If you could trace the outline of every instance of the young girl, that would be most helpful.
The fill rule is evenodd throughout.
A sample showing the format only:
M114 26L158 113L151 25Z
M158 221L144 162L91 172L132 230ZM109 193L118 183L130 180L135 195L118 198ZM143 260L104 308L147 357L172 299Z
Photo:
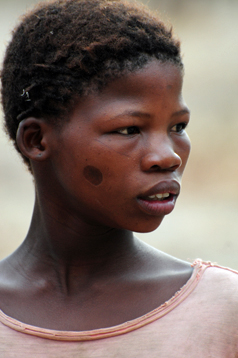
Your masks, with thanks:
M36 196L32 220L26 239L15 252L0 263L0 357L130 357L170 358L175 357L238 357L238 277L237 272L197 260L192 265L160 252L138 240L132 232L148 232L157 228L165 216L172 211L180 191L181 178L189 155L190 143L185 130L189 120L189 110L182 97L183 66L180 53L180 44L160 20L140 5L125 3L119 0L59 0L43 3L25 17L14 33L5 56L2 73L2 100L7 131L34 177Z

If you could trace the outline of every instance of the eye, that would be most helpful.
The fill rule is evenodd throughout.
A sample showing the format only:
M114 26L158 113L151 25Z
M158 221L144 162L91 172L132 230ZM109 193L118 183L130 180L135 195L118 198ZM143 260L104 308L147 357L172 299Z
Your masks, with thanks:
M138 127L134 126L129 126L131 127L122 128L124 129L117 130L117 133L124 135L131 135L140 133L140 131Z
M171 128L172 133L173 132L180 133L183 133L184 129L187 127L187 123L179 123L175 125Z

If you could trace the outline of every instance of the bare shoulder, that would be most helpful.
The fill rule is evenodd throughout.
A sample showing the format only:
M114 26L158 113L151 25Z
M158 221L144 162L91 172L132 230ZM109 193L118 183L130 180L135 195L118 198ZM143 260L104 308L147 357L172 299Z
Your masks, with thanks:
M1 285L2 281L9 276L11 270L10 267L9 263L9 259L7 256L7 258L0 260L0 283Z
M0 296L3 292L11 290L11 288L14 289L17 287L17 283L18 279L17 278L17 270L14 270L14 265L11 265L11 261L14 262L14 261L13 257L10 256L0 261Z
M158 297L160 297L159 303L161 304L168 300L176 294L191 278L193 274L194 269L190 263L179 259L167 254L148 245L143 242L139 241L138 245L140 248L139 252L142 252L142 258L137 261L141 264L139 269L137 265L137 270L136 275L138 279L148 283L154 287L154 293L149 297L154 297L156 302L158 303Z
M139 245L141 246L141 251L146 259L146 261L154 274L159 273L157 274L171 276L176 276L177 280L181 276L191 276L192 272L193 272L193 268L190 262L185 261L172 256L157 249L143 242L139 241Z

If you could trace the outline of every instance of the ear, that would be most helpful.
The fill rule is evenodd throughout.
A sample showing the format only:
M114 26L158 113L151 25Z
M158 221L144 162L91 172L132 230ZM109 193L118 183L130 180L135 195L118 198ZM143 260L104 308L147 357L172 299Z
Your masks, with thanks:
M42 119L35 118L33 117L29 117L20 122L17 132L16 139L17 145L19 149L23 155L31 160L36 161L42 161L49 157L49 148L47 144L46 135L49 128L49 124Z

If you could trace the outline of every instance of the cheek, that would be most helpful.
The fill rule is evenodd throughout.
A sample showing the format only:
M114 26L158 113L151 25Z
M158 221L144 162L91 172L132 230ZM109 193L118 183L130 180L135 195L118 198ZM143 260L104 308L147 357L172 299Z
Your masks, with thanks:
M93 166L89 166L89 165L85 167L83 171L83 174L86 180L92 184L92 185L97 186L101 184L103 180L103 176L100 170Z
M184 137L183 145L182 145L180 150L181 152L181 157L185 167L186 164L190 153L191 147L191 143L189 138L187 134L186 135L185 139Z
M191 147L191 142L189 137L186 133L186 140L185 144L187 152L187 156L188 158L190 153Z

